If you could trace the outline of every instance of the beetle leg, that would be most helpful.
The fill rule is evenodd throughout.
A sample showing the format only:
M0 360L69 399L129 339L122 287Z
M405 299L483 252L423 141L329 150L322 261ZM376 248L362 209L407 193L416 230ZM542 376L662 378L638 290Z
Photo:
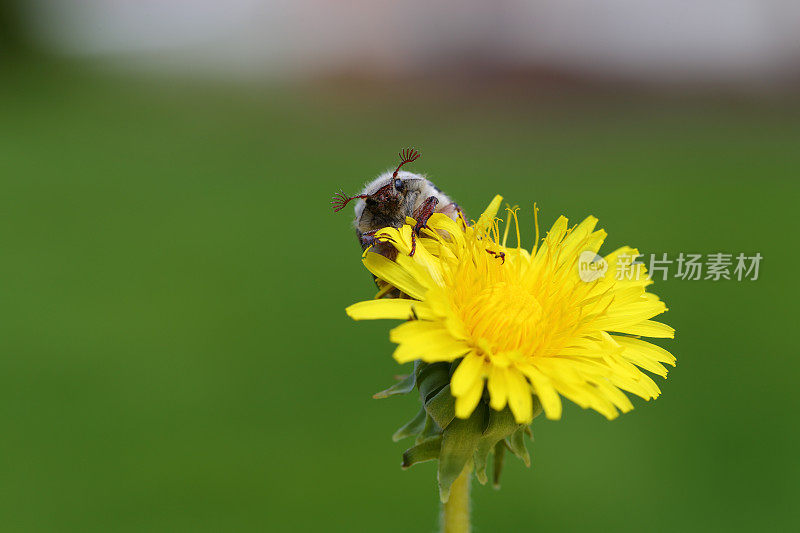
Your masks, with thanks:
M427 228L427 222L434 212L439 200L434 196L430 196L422 203L418 209L414 211L412 217L417 221L413 229L412 236L412 247L409 255L414 256L416 249L416 237L423 228Z
M501 264L504 264L506 254L503 252L496 252L491 250L487 248L486 251L487 252L494 257L498 259L501 259Z
M376 234L378 230L374 230L368 232L358 233L358 237L363 249L365 249L369 247L386 241L389 237L381 236L377 236Z

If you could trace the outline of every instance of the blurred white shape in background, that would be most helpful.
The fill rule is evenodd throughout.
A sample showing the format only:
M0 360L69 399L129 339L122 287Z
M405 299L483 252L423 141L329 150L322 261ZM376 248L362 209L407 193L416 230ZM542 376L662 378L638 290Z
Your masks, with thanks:
M40 40L58 53L123 57L193 69L209 69L252 76L303 76L355 71L383 75L398 75L409 72L433 72L442 68L465 68L472 64L517 68L540 66L596 76L624 76L642 80L675 81L771 83L795 79L800 71L800 0L419 0L357 0L349 2L330 0L71 0L27 0L31 23Z

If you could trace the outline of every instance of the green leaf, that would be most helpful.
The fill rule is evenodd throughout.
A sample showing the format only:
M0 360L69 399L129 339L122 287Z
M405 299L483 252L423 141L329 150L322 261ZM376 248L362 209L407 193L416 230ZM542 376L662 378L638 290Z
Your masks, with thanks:
M525 432L524 427L521 427L513 433L510 437L506 438L506 442L510 450L523 461L527 468L531 466L530 457L525 445L524 438Z
M426 423L427 413L425 409L421 408L415 417L395 432L392 437L393 441L397 442L398 441L413 435L420 433L423 429Z
M406 469L418 463L436 459L439 455L442 442L442 437L438 436L431 439L426 440L409 449L404 452L403 457L402 468Z
M496 444L516 431L521 426L515 420L509 408L506 407L503 411L489 410L489 419L488 424L483 433L474 455L475 469L476 477L481 484L486 484L488 480L486 472L486 466L489 454Z
M446 502L449 498L450 487L456 478L460 475L467 463L472 457L483 432L488 414L486 404L480 403L470 417L465 420L456 418L444 429L441 449L439 457L438 478L441 502Z
M446 428L451 422L455 416L455 399L451 393L450 385L448 384L425 403L425 409L437 424L441 428Z

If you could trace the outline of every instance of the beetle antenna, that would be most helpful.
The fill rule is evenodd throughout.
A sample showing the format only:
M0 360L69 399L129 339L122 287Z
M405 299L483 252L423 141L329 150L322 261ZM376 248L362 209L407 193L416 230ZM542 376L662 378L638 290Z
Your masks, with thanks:
M401 160L400 164L398 166L394 172L392 176L393 180L397 175L402 166L408 163L412 162L416 160L421 156L420 152L412 148L408 148L403 150L398 154Z
M345 194L341 189L339 192L334 195L331 200L331 205L334 211L337 212L344 208L348 202L354 199L359 198L367 198L369 195L363 195L349 196Z

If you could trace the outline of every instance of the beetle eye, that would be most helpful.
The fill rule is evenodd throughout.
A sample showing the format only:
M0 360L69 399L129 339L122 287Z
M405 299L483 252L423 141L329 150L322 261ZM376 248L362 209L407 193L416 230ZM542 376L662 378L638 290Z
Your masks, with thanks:
M400 188L401 190L403 186L403 182L399 178L394 180L394 187L399 190Z

